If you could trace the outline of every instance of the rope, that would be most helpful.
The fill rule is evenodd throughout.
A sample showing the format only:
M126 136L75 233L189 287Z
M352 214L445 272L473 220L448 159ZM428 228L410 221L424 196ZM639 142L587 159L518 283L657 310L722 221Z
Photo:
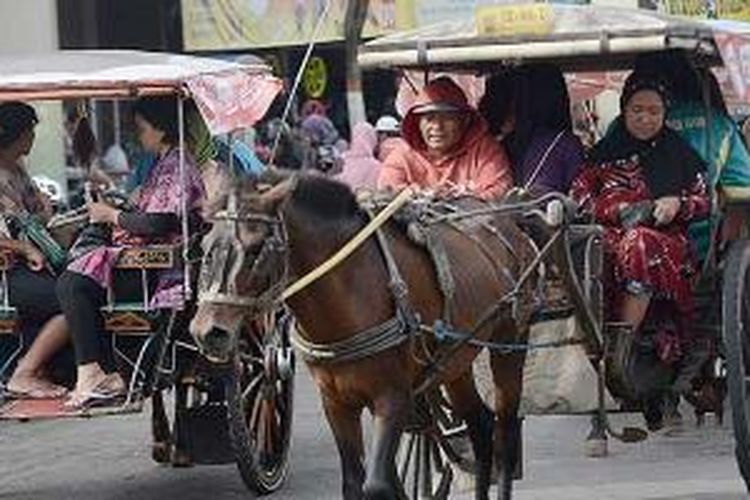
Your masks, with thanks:
M399 209L411 199L415 192L410 188L406 188L395 198L356 235L331 257L316 268L289 286L282 294L280 300L285 301L300 292L325 275L345 260L396 213Z
M408 340L409 336L403 334L407 327L406 321L401 314L397 313L395 317L346 339L336 342L322 344L312 342L306 339L295 329L291 338L292 343L306 360L315 363L338 363L354 361L375 355L386 350L399 346Z
M486 341L475 339L471 333L464 332L448 328L444 323L437 321L434 327L421 327L421 331L433 334L437 342L454 341L460 342L463 345L470 345L475 347L486 348L491 351L499 352L501 354L508 354L538 350L555 348L567 346L584 344L584 340L579 338L566 339L562 340L536 343L509 343Z

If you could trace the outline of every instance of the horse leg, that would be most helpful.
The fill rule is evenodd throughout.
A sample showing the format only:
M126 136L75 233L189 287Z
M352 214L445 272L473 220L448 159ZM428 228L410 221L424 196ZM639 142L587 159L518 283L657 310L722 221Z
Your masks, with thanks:
M173 467L188 467L192 466L192 455L190 447L190 438L185 420L187 417L187 399L188 385L182 382L178 382L175 387L175 419L174 426L175 442L171 460Z
M151 400L152 406L151 425L152 423L152 458L155 462L164 464L169 463L171 458L172 438L168 421L165 410L162 391L158 390L153 392Z
M477 463L475 495L476 500L484 500L488 498L492 472L493 456L492 440L494 424L494 414L485 406L476 390L470 371L460 378L446 385L446 389L453 409L456 413L467 425L469 436Z
M363 442L361 420L361 409L355 409L344 405L324 395L323 400L323 405L327 420L334 436L341 463L342 477L342 491L344 500L361 500L363 496L362 490L365 474L363 464L364 447Z
M496 414L494 451L499 473L498 488L498 500L512 500L512 484L516 468L520 461L522 441L521 432L521 421L518 417L518 409L520 401L523 370L523 355L515 354L508 355L494 354L491 359L496 396L495 409Z
M404 424L408 417L411 403L408 393L388 393L378 398L373 405L374 418L371 451L368 462L368 468L363 492L365 500L394 500L407 498L396 470L395 460Z

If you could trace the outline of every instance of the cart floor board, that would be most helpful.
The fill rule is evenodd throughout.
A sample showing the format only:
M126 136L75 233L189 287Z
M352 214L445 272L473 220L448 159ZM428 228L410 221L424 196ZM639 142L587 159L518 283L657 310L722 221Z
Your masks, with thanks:
M64 398L56 399L23 399L9 400L0 404L0 420L8 420L25 421L70 418L87 418L111 415L119 415L137 413L141 412L143 408L143 400L137 400L127 405L120 405L112 407L103 407L80 410L72 410L64 407Z
M81 415L80 411L67 409L64 406L64 398L56 399L18 399L8 401L0 407L0 420L34 420L77 417Z

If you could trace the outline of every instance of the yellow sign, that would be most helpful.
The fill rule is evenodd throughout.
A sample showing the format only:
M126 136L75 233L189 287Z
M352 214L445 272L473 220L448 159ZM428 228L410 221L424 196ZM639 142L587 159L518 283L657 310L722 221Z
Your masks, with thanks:
M343 41L347 0L181 0L184 44L186 50L224 50L297 45L309 44L318 25L317 42ZM365 36L381 36L398 28L396 18L398 14L396 0L371 0L364 30Z
M316 56L310 59L303 75L303 86L307 95L311 98L318 99L324 95L327 86L328 78L328 73L325 61L321 58Z
M481 6L476 8L476 17L477 29L480 36L508 36L531 35L542 35L550 33L553 28L553 9L547 4L531 4L527 5L511 5Z
M695 17L715 17L721 19L732 19L750 21L750 4L745 0L715 0L713 7L705 0L665 0L665 10L671 14Z

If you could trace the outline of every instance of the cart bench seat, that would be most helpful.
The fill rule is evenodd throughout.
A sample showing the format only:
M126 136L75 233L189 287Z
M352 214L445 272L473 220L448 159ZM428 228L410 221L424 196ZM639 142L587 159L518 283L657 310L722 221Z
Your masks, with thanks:
M129 270L145 270L171 269L176 266L180 253L181 247L173 245L151 245L153 246L135 247L128 248L122 251L116 265L116 269Z
M149 308L150 297L148 291L149 273L155 271L173 269L181 262L181 245L151 245L142 247L133 247L123 250L115 266L117 270L140 271L144 293L142 294L141 299L127 302L118 302L117 297L112 293L108 293L108 303L102 309L105 319L105 327L108 332L123 336L149 336L156 328L155 322L160 315L158 311L154 311Z

